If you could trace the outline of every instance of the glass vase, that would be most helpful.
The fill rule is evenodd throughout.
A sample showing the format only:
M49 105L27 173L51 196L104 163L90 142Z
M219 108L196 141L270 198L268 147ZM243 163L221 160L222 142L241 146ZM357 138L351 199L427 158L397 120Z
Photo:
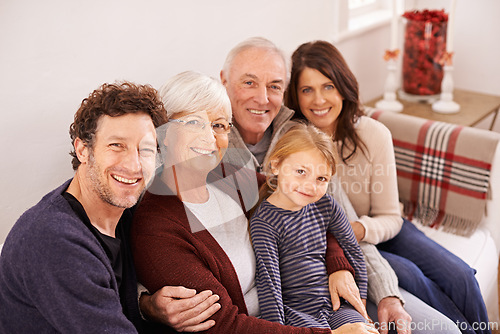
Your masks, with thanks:
M424 96L440 94L441 90L441 83L443 76L443 64L442 60L446 49L446 36L447 22L438 22L420 21L408 19L406 25L402 70L403 78L403 91L408 94Z

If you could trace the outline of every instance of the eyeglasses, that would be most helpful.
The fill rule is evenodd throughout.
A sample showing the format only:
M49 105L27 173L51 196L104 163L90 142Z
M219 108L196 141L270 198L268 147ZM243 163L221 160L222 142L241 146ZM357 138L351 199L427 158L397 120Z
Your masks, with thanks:
M174 122L183 124L184 127L190 131L195 132L201 132L205 129L206 125L210 124L212 130L215 135L220 135L229 133L234 124L223 119L217 120L213 122L205 122L199 119L192 119L188 120L178 119L171 119L167 122Z

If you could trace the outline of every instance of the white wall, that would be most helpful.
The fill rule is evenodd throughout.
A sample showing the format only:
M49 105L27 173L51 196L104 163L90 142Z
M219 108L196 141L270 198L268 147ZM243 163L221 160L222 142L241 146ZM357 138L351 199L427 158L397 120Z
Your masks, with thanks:
M333 0L255 0L251 1L231 0L185 0L181 1L159 0L88 0L84 1L72 0L0 0L0 11L0 140L3 144L0 167L0 244L4 240L12 225L25 210L36 203L42 196L72 176L69 153L71 147L67 130L82 99L102 83L123 79L150 84L157 88L169 77L181 71L190 69L200 71L217 77L226 54L231 47L247 37L259 35L269 38L290 54L302 42L317 39L330 39L333 28ZM500 2L493 0L479 0L473 2L458 0L457 16L456 61L455 81L457 87L500 94L499 68L500 48L494 41L500 31L500 23L495 17L500 11ZM368 100L382 94L386 72L382 55L389 42L389 27L385 26L360 36L337 44L360 81L362 99ZM448 1L440 0L440 6L434 8L446 7Z

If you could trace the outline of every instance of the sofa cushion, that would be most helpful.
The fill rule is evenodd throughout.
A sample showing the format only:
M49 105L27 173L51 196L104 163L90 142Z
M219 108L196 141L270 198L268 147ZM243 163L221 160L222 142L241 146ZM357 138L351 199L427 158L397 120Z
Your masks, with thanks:
M458 256L477 271L476 278L479 284L487 308L490 321L500 322L498 302L498 286L497 281L498 277L498 251L490 232L486 227L482 226L477 229L470 237L465 237L445 232L441 229L436 229L424 226L418 223L414 224L430 238L438 243L448 250Z

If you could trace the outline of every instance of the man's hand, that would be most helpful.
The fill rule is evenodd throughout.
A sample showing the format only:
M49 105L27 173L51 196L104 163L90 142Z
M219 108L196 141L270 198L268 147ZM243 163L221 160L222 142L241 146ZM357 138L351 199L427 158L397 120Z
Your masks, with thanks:
M355 282L353 275L349 271L345 270L340 270L333 273L329 276L329 288L334 312L338 310L340 306L340 297L344 298L347 301L364 317L367 319L369 319L366 309L362 300L360 296L359 290Z
M386 297L379 302L377 311L379 322L379 330L381 334L387 334L389 328L388 326L390 322L394 322L398 334L410 334L411 332L410 324L412 320L411 316L405 311L399 298L395 297Z
M357 239L358 243L362 241L364 237L366 232L365 228L360 222L356 221L352 222L351 221L351 226L355 235L356 239Z
M216 303L219 299L219 295L215 295L210 291L204 291L197 294L195 290L182 287L165 286L152 295L147 295L143 294L140 298L139 304L143 315L150 320L163 323L171 327L177 331L194 332L203 331L208 329L215 325L215 320L206 320L220 309L220 304Z

